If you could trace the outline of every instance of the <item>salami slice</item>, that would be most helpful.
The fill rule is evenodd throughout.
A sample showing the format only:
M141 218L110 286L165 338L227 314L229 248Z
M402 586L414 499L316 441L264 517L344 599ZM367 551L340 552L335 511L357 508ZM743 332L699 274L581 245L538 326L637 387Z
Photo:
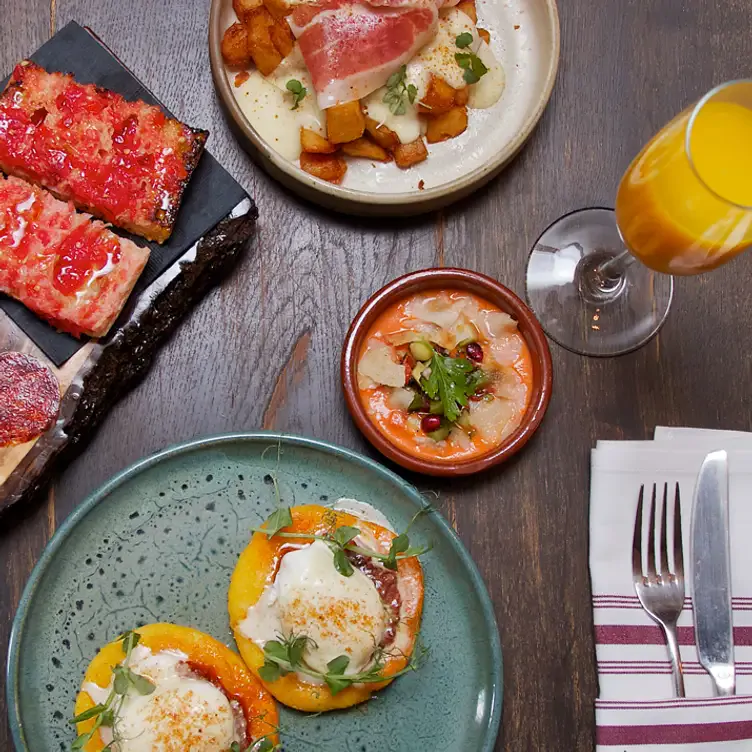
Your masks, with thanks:
M27 442L39 436L53 424L58 414L60 403L60 391L58 382L48 367L35 358L19 352L1 352L0 357L0 447Z

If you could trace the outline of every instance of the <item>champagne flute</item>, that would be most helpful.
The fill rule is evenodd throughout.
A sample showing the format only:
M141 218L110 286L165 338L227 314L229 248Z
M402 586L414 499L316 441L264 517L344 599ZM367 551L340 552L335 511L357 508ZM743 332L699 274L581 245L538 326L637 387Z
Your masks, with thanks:
M712 270L752 246L752 79L723 83L672 120L643 149L624 174L618 190L615 209L592 208L575 211L557 220L542 233L529 256L526 284L528 302L548 335L564 347L582 355L613 356L640 348L656 334L667 317L673 295L673 275L690 275Z

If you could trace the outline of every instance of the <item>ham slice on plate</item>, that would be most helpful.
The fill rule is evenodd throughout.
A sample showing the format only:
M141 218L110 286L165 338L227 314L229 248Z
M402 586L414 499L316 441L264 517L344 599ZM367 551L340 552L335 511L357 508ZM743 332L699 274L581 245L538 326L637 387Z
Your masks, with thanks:
M307 67L310 72L320 108L325 109L334 105L361 99L385 84L389 76L410 60L416 52L434 37L437 29L439 4L452 4L454 0L376 0L318 0L317 2L297 5L289 20Z

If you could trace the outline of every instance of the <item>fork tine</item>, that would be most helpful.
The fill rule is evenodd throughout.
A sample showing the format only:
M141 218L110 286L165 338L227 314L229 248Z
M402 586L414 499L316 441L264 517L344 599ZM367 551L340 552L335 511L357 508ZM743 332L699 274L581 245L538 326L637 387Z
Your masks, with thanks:
M661 518L660 545L660 571L661 575L670 575L670 568L668 554L668 534L667 517L668 495L668 483L664 483L664 488L663 492Z
M684 577L683 552L681 514L680 495L680 490L679 483L676 483L675 491L674 514L674 545L673 549L674 557L674 569L676 576L680 579Z
M643 513L644 485L641 485L639 495L638 504L635 521L633 537L633 550L632 555L633 575L636 577L642 575L642 527Z
M653 485L650 510L648 534L647 569L647 574L648 578L655 579L657 575L655 556L655 530L656 502L657 488L655 482Z

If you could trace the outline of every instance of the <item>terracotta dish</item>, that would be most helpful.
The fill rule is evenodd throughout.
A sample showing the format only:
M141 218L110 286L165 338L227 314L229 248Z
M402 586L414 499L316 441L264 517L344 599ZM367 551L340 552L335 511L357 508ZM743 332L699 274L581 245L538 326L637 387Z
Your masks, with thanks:
M382 454L407 469L426 474L440 476L465 475L475 473L507 460L524 446L541 423L550 399L552 387L552 366L549 348L543 331L529 308L510 290L489 277L469 270L449 268L435 268L407 274L391 282L373 295L361 309L353 321L345 338L341 361L341 375L347 406L358 427L366 437ZM519 332L527 345L532 365L532 385L526 409L516 429L487 453L466 459L437 459L414 456L388 439L376 426L368 414L362 401L358 380L358 365L366 338L375 321L390 306L417 293L434 291L453 290L465 291L486 300L516 320Z

